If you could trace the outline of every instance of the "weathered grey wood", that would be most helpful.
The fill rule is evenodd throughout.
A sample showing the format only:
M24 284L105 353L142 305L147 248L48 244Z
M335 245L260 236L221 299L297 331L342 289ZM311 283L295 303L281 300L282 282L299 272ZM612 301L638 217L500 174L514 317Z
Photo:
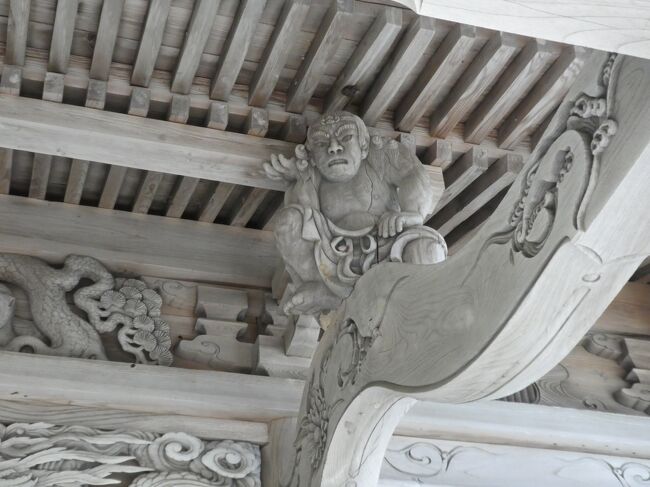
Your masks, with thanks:
M120 273L126 272L175 279L220 282L233 285L270 286L276 254L272 233L220 225L199 225L195 222L150 215L135 215L129 212L109 211L90 207L66 205L61 203L40 201L6 195L0 197L0 251L28 254L54 262L62 262L65 256L72 253L96 257L113 272Z
M89 162L85 160L73 159L71 163L70 170L67 182L64 200L65 203L74 204L79 204L81 200L86 179L89 167Z
M280 137L284 141L301 144L305 142L307 130L307 122L304 116L292 114L284 125Z
M98 205L100 208L113 209L116 203L129 168L124 166L111 165L100 198ZM134 116L146 117L149 107L149 90L135 87L131 96L128 112L129 115ZM141 208L143 204L139 193L135 203ZM189 114L189 107L187 111ZM146 213L146 211L141 212Z
M163 178L163 173L152 171L146 171L141 182L132 210L135 213L140 213L147 214L153 201L159 186Z
M240 227L245 227L268 193L268 190L260 188L253 188L235 215L230 223L231 226Z
M541 77L554 60L560 55L560 49L558 45L552 43L531 39L479 105L472 113L465 123L464 130L464 136L466 141L474 143L481 143L488 135L511 111Z
M175 190L166 212L166 217L178 218L182 217L187 207L200 180L199 178L183 176L177 183Z
M37 153L34 154L32 172L29 190L29 198L44 199L46 195L50 172L51 172L52 159L51 155Z
M217 184L217 186L212 195L202 210L199 217L199 221L206 222L214 222L228 198L237 185L222 182Z
M199 178L183 176L178 180L172 197L166 212L166 216L176 218L181 218L200 180ZM190 104L190 97L187 95L174 95L172 99L167 117L170 122L185 124L189 118Z
M435 210L438 211L442 208L459 194L477 178L487 170L489 166L489 162L486 151L482 148L478 146L463 155L448 168L443 174L445 182L445 189L442 195Z
M268 429L266 424L252 421L242 421L189 416L181 414L157 414L153 412L141 412L112 409L104 407L87 407L32 401L0 400L0 421L8 423L31 423L44 422L55 425L70 425L112 430L134 430L159 433L164 433L182 431L206 439L220 439L227 438L263 444L268 442Z
M2 148L0 151L0 194L9 194L10 190L11 183L11 179L13 164L13 149L8 149Z
M266 4L266 0L241 0L236 15L219 59L216 73L213 79L210 94L210 98L227 101L241 69L244 63L249 46L258 23Z
M109 73L113 56L113 52L117 36L124 4L124 0L112 0L103 2L101 14L90 71L90 78L106 81L108 80Z
M244 132L249 135L260 137L264 137L268 131L269 123L268 113L266 110L258 108L252 108L245 120L244 125Z
M89 79L85 105L88 108L93 108L99 110L103 110L106 104L106 100L107 82L102 80Z
M120 165L142 169L279 190L284 190L285 184L267 178L261 167L262 162L269 160L272 153L292 154L295 144L240 134L228 133L201 127L190 126L67 105L52 104L38 100L0 95L0 121L7 130L0 131L0 146L9 148ZM50 143L51 139L57 141L56 147Z
M402 14L400 10L395 8L386 8L380 12L348 61L345 67L330 90L325 103L325 111L330 112L342 110L358 89L356 85L367 79L369 71L378 67L385 58L402 28Z
M42 99L48 101L59 103L63 102L64 86L64 75L60 73L47 72L45 76L43 88Z
M341 31L351 18L354 4L353 0L335 0L325 15L305 57L288 90L286 108L288 112L303 113L320 81L321 77L336 51L342 38Z
M458 123L462 121L478 102L493 85L504 69L510 62L519 49L521 42L517 37L510 34L495 33L486 44L465 71L441 104L433 112L430 119L430 128L432 135L444 138L448 136Z
M302 382L247 375L139 365L132 367L128 364L30 355L3 351L0 355L3 371L0 375L0 398L12 399L12 393L19 392L19 397L26 395L33 400L62 404L97 407L163 414L178 414L227 419L250 420L258 422L285 416L294 413ZM102 387L91 386L98 376L104 377ZM271 392L274 399L267 398ZM266 401L258 400L266 396Z
M581 70L587 55L586 51L582 48L568 46L564 48L561 55L538 82L533 89L512 112L499 128L498 137L500 147L511 148L523 137L539 125L555 108L567 92Z
M220 2L219 0L197 0L194 7L182 50L179 57L178 63L171 86L172 91L176 93L185 94L189 93L197 70L200 62L203 51L213 26Z
M107 178L104 185L98 205L99 208L110 209L114 208L120 193L128 168L123 166L116 166L114 165L110 167Z
M596 52L569 92L530 159L501 204L475 237L452 258L436 266L377 266L361 279L341 310L335 326L330 326L322 337L310 371L310 381L302 402L294 463L292 486L337 486L354 481L358 485L376 485L386 446L399 420L418 397L436 398L448 402L466 402L506 396L518 391L547 372L576 345L650 251L650 225L640 224L650 203L647 181L650 176L650 136L646 130L650 117L650 61ZM322 435L320 439L308 436L313 430Z
M50 48L49 57L48 71L63 73L67 72L71 49L78 7L78 0L57 0L56 14Z
M448 234L486 204L501 191L511 185L523 166L523 157L515 155L505 156L494 163L479 177L440 211L436 212L435 216L431 219L430 224L444 236Z
M451 143L445 140L437 139L426 150L422 158L422 163L440 167L443 172L453 161L453 155Z
M521 0L514 3L507 0L462 0L451 2L444 0L425 0L421 2L412 2L412 0L396 0L400 3L412 8L422 15L499 30L571 44L642 57L650 58L650 52L648 48L650 41L645 22L648 17L647 5L630 0L582 0L569 3L559 2L548 2L540 3L534 0Z
M28 33L29 19L31 0L10 0L9 5L9 13L7 23L7 35L5 57L5 64L20 66L24 65Z
M221 130L225 130L228 124L228 118L229 112L227 103L217 102L212 102L209 107L208 112L206 119L206 127Z
M291 46L300 30L308 11L311 0L285 0L283 8L271 38L266 48L250 85L249 92L249 104L258 107L265 107L269 100L288 58Z
M465 59L472 48L476 39L476 28L466 25L457 25L449 33L431 58L413 86L400 102L395 112L395 126L401 130L407 132L412 130L426 111L432 108L433 100L446 85L455 81L465 69Z
M2 72L0 79L0 93L16 96L19 96L22 82L22 69L20 66L8 65L3 65Z
M391 57L389 63L385 65L377 79L369 90L364 99L361 117L367 125L374 126L381 117L397 93L405 76L411 72L427 47L435 36L435 20L423 17L417 17L412 22Z
M150 90L145 88L139 87L134 87L131 94L129 105L128 114L141 117L145 117L148 115L150 106L150 96L151 98Z
M114 99L127 99L131 94L133 87L130 83L131 69L125 69L121 64L114 63L112 67L111 80L107 87L107 95ZM151 93L151 102L159 106L168 106L173 95L169 88L168 75L155 71L150 85ZM88 82L86 63L75 56L71 60L72 69L65 76L66 90L86 90ZM47 63L40 56L28 54L28 68L23 71L23 80L42 84L46 71ZM195 84L191 99L191 108L193 112L204 113L208 110L211 102L208 93L208 86L204 78L201 84ZM232 119L240 121L247 116L251 108L246 102L245 92L238 91L238 97L234 92L229 102L229 112ZM291 114L285 110L283 101L272 99L267 105L271 125L281 125L287 122ZM394 129L388 112L377 127L370 127L370 134L396 138L400 133ZM416 127L412 132L415 136L418 150L428 147L436 139L429 134L428 129L423 127ZM473 145L462 141L462 131L456 129L449 139L456 153L465 152ZM496 147L494 136L483 145L488 149L491 158L498 158L511 151ZM517 152L525 154L529 153L528 144L524 142L516 147ZM313 119L317 114L315 106L305 111L305 117Z
M131 83L135 85L146 87L148 86L152 75L161 45L166 23L170 10L171 0L150 0L147 16L131 78Z

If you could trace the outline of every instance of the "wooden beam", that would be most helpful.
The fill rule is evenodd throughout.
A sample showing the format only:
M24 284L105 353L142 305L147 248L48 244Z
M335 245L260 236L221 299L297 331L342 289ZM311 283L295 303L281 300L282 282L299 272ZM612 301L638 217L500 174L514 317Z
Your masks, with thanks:
M220 2L219 0L197 0L194 7L191 18L172 83L171 88L173 92L183 94L189 94L197 69L200 63L202 54L213 26Z
M569 2L541 2L534 0L520 0L515 3L507 0L424 0L416 4L410 0L397 0L397 2L412 8L422 15L504 31L522 35L641 57L650 58L650 34L647 27L648 11L647 4L629 0L584 0Z
M3 65L0 81L0 93L19 97L22 83L22 73L23 69L19 66L9 65Z
M268 113L266 110L258 108L252 108L244 122L244 133L258 137L264 137L268 131L269 127L269 122Z
M249 104L256 107L265 107L268 102L289 56L291 46L295 41L295 37L299 33L304 20L307 14L311 0L286 0L275 27L273 33L251 82L249 90Z
M216 219L231 193L235 189L236 185L222 182L217 184L217 186L212 195L201 211L199 218L199 221L212 223Z
M124 0L112 0L103 3L99 26L98 28L90 71L91 78L106 81L108 78L112 60L114 48L120 24L121 17L124 4Z
M75 204L79 204L81 200L86 179L89 167L89 162L84 160L73 159L71 165L66 187L64 198L64 203Z
M144 214L148 213L157 192L159 186L163 178L163 173L152 171L146 171L139 188L132 210L135 213L140 213Z
M230 223L231 226L238 227L245 227L248 223L255 212L261 204L268 193L268 190L260 188L253 188L235 215Z
M430 128L432 135L442 138L447 137L457 125L464 119L496 81L504 69L510 62L520 48L521 41L515 36L498 32L494 34L454 85L451 91L434 111L430 119Z
M445 185L445 190L436 207L436 213L472 183L477 178L488 169L489 163L486 151L479 147L469 151L463 155L448 168L443 174Z
M205 439L219 440L225 438L263 444L268 443L268 428L265 423L257 422L189 416L180 412L172 414L159 414L154 411L149 412L129 411L104 407L89 407L28 400L18 401L12 400L0 400L0 420L4 423L31 423L46 422L53 425L63 425L78 426L110 430L120 430L141 431L166 434L181 431Z
M500 147L511 148L525 136L543 122L546 117L555 109L566 94L581 70L587 53L585 49L569 46L564 48L561 55L516 108L504 122L499 129L498 138Z
M395 126L400 130L408 132L412 130L426 111L432 108L444 87L454 83L465 69L466 58L471 51L476 40L476 28L466 25L457 25L449 33L431 58L413 86L400 102L395 112Z
M7 23L7 35L5 55L5 64L20 66L24 65L27 42L30 8L31 1L27 0L10 0L9 5L9 13Z
M295 146L291 143L239 134L223 132L206 128L184 125L73 106L55 104L27 98L0 95L0 106L4 107L0 113L0 146L15 149L107 163L142 169L278 190L284 190L286 184L268 179L262 169L262 162L269 160L272 153L292 154Z
M168 207L166 212L166 216L176 218L181 218L187 207L200 180L199 178L183 176L178 178ZM190 108L190 97L187 95L174 95L169 108L167 119L171 122L181 124L186 124L189 118Z
M224 130L227 128L228 122L229 111L227 103L219 102L216 101L211 103L206 117L206 121L205 125L209 128L220 130Z
M261 422L295 413L303 385L301 381L240 374L140 365L134 367L125 363L41 356L3 351L0 356L3 371L0 375L0 398L8 400L27 395L32 400L71 405L97 407L162 414L181 414L190 416L257 421ZM92 387L91 383L102 376L102 387Z
M210 94L210 98L227 101L245 60L253 35L266 4L266 0L241 0L237 13L230 30L224 47L219 57L216 73L213 79Z
M472 113L466 122L464 128L464 136L466 141L478 144L485 140L490 132L501 123L512 110L524 97L541 77L551 64L560 55L560 49L558 45L535 39L531 39L499 79L477 108Z
M271 232L217 225L204 225L185 220L171 220L164 217L138 214L4 195L0 195L0 252L24 253L59 263L70 253L94 256L112 271L118 273L149 275L174 279L201 280L249 286L270 287L277 252Z
M56 14L52 32L52 38L50 48L48 70L53 72L66 73L70 56L73 37L78 6L78 0L57 0Z
M130 84L131 70L115 62L111 69L111 77L107 87L107 97L124 100L130 96L134 87ZM21 75L26 82L42 84L47 68L47 63L42 54L35 50L30 50L27 54L25 66ZM70 64L75 68L65 75L65 90L76 94L85 91L88 85L88 65L73 57ZM191 109L193 113L206 113L214 101L209 98L209 79L196 77L191 98ZM155 72L149 87L151 91L151 102L160 106L166 106L171 102L173 94L170 90L168 77L159 72ZM228 103L229 116L231 120L241 122L248 114L252 107L247 104L247 93L236 87ZM269 113L269 120L272 125L285 124L293 114L286 111L283 102L273 99L265 106ZM381 122L375 127L370 127L370 134L396 138L400 133L393 128L392 115L389 111L382 117ZM428 127L417 127L411 132L415 136L418 149L427 148L436 138L429 134ZM448 138L456 152L465 152L474 145L463 142L461 130L456 131ZM512 151L497 147L494 136L481 145L488 149L491 158L498 158ZM309 119L319 116L319 107L311 105L303 115ZM516 151L525 154L529 153L528 145L525 141L516 147Z
M430 225L437 230L444 236L448 234L475 213L503 190L511 185L517 175L523 167L523 157L516 155L505 156L494 163L481 175L463 191L440 211L430 220Z
M10 190L12 170L13 168L13 149L8 149L2 148L0 151L0 194L9 194Z
M444 171L453 161L453 156L452 145L448 141L437 139L426 150L422 158L422 162L425 164L431 165L439 167Z
M305 57L288 90L286 108L288 112L302 113L307 106L328 64L334 56L342 38L342 30L352 15L354 4L353 0L337 0L331 4L330 8L325 15Z
M128 171L128 167L114 165L110 165L109 170L100 198L98 205L101 208L110 209L114 208L118 199L123 183ZM148 98L142 96L142 92L135 88L131 97L128 114L134 116L146 116L148 105Z
M152 75L161 45L166 23L170 10L171 0L150 0L146 20L131 78L131 84L144 87L148 86Z
M46 195L50 172L51 172L52 156L48 154L35 153L33 159L32 174L28 193L30 198L45 199Z
M386 8L381 10L357 47L355 51L331 88L327 97L325 105L325 112L332 112L344 109L348 102L356 93L358 85L367 79L373 68L378 68L390 50L402 27L402 14L400 10L395 8Z
M411 22L407 31L391 56L390 61L384 67L365 97L361 113L361 117L367 125L374 126L386 110L396 95L404 79L415 67L423 52L428 46L434 37L435 31L435 20L423 17L418 17Z

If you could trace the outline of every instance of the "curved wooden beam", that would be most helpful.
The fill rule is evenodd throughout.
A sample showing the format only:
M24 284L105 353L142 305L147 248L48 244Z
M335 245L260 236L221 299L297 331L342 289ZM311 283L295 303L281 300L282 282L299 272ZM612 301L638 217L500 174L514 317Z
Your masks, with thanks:
M298 423L295 464L288 474L290 486L376 486L385 447L397 421L419 395L441 402L465 402L498 397L518 391L547 372L576 345L650 251L650 225L646 224L650 198L647 186L650 169L650 61L595 52L503 202L473 240L447 261L435 266L388 264L377 266L361 278L319 345L304 396Z

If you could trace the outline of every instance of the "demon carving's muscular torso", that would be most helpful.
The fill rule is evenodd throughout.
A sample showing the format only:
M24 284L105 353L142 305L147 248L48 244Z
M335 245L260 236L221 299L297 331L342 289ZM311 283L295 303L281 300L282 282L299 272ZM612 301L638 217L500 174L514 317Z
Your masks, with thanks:
M383 261L400 261L423 264L438 262L446 257L446 247L440 234L423 224L433 211L433 193L427 173L415 155L405 146L393 140L370 136L362 120L346 111L322 117L320 121L309 128L306 144L296 147L296 158L275 157L264 166L269 177L288 180L291 184L285 196L285 206L276 216L275 233L278 247L292 279L293 294L285 303L285 312L292 314L315 314L335 308L349 295L356 281L370 266Z

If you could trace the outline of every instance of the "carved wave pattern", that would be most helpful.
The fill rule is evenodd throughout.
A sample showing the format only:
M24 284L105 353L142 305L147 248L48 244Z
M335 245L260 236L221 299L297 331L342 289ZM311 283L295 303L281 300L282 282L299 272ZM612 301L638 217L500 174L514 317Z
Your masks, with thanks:
M261 462L259 448L248 443L226 440L207 442L185 433L169 433L162 435L152 433L104 431L80 426L55 426L45 423L15 423L7 426L0 425L0 486L24 487L89 486L120 483L113 474L136 476L129 485L135 487L200 486L247 487L261 487L260 470Z

